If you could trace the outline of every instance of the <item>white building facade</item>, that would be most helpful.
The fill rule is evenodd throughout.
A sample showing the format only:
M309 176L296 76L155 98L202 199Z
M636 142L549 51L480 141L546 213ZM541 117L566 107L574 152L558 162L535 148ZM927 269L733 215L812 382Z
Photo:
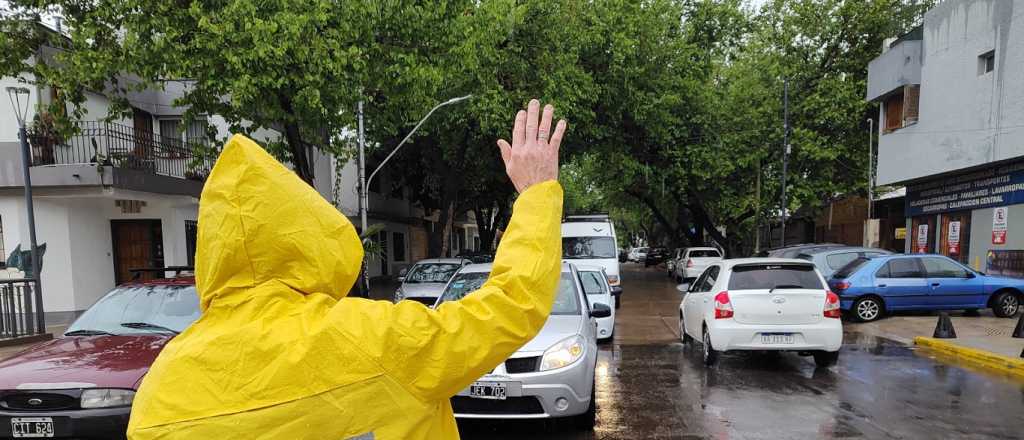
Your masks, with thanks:
M978 269L998 273L1024 275L1024 79L1024 0L987 1L981 0L947 0L926 13L922 26L888 44L869 66L867 99L879 103L878 184L906 186L906 252L942 253Z

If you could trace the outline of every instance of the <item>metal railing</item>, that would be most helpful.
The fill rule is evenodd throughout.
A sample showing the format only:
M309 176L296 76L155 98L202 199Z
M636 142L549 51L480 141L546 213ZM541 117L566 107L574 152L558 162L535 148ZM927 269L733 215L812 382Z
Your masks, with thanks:
M35 290L37 286L35 279L12 279L8 280L0 280L0 339L15 338L45 333L45 328L40 328L41 319L38 315L40 308L36 301Z
M201 153L209 149L205 144L184 141L180 138L159 135L147 130L110 122L87 121L76 123L77 131L67 139L52 131L33 131L29 133L33 166L80 164L99 164L142 171L150 173L186 179L205 180L213 164L213 159Z

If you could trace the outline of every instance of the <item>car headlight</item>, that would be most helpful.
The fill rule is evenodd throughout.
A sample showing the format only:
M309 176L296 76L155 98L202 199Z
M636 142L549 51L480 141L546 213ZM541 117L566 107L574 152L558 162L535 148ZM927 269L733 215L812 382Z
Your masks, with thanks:
M394 302L398 302L404 299L405 299L404 293L403 293L401 289L397 289L394 295Z
M82 409L99 408L104 408L124 406L131 406L136 391L124 389L110 389L98 388L96 389L88 389L83 392L80 398L80 405Z
M617 286L620 284L620 280L618 275L607 275L607 280L610 286Z
M574 335L557 343L545 351L541 360L539 371L544 371L556 369L568 366L579 360L585 354L585 344L583 338L578 335Z

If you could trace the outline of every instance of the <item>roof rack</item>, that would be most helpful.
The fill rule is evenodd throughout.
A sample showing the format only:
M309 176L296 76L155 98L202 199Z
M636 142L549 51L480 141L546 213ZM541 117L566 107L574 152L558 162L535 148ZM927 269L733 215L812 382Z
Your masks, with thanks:
M132 275L132 281L140 279L143 273L162 273L165 277L167 272L174 272L173 279L181 276L183 272L190 272L194 271L194 267L188 266L166 266L168 267L156 268L132 268L128 270Z
M592 214L581 214L565 215L563 221L564 222L591 222L596 221L611 222L610 216L606 213L596 213Z

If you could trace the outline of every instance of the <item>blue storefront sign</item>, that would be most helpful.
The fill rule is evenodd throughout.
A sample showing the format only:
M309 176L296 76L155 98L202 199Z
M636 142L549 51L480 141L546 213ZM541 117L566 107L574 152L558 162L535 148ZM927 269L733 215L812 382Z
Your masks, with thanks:
M908 186L905 201L905 211L907 216L914 216L1010 205L1024 203L1024 162L995 166L981 170L946 177Z

